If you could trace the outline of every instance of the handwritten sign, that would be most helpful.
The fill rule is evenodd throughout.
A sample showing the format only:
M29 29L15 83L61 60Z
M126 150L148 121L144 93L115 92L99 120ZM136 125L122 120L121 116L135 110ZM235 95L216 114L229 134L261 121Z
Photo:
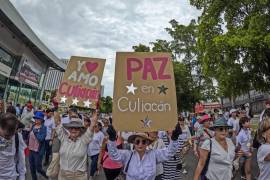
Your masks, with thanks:
M70 60L66 70L62 81L59 87L57 95L57 99L63 104L68 105L72 105L82 107L95 109L100 95L100 91L101 81L105 64L105 59L90 58L86 57L82 57L72 56Z
M133 131L142 132L158 130L168 130L173 129L177 121L177 108L175 86L173 68L169 53L126 53L122 52L116 54L115 76L113 104L113 124L118 131Z

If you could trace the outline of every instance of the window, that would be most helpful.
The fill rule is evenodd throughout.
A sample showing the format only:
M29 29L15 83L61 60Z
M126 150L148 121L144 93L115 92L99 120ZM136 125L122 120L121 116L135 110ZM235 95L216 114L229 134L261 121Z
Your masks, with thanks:
M13 60L12 56L2 49L0 47L0 62L10 67L12 67Z

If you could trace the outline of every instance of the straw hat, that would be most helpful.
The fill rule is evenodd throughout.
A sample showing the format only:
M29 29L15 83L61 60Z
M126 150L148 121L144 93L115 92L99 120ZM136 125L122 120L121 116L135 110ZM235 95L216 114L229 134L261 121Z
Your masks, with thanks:
M154 140L151 138L145 133L136 133L134 134L130 136L129 135L128 142L129 143L133 143L136 138L136 137L140 137L149 141L150 143L151 144Z

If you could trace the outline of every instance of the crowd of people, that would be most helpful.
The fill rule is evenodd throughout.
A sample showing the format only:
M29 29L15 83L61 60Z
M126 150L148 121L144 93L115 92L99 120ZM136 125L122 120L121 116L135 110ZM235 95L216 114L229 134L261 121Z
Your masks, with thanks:
M113 120L110 114L102 114L97 111L85 112L80 112L74 107L69 107L67 111L60 113L57 107L45 108L41 106L35 108L30 101L23 107L13 105L0 100L0 179L7 180L26 179L26 165L28 163L32 180L36 180L41 176L46 179L73 180L82 180L95 179L102 170L108 180L120 179L135 180L170 180L183 179L184 175L188 173L194 174L194 180L231 180L238 171L241 175L241 179L251 180L253 177L251 172L252 158L257 151L257 161L260 172L256 175L259 180L270 180L270 100L266 102L266 108L261 114L256 130L252 132L250 114L244 109L232 109L228 112L212 114L203 113L197 114L191 113L186 117L180 114L176 126L169 131L139 132L120 132L113 128ZM193 173L189 172L187 167L186 156L192 152L199 162Z

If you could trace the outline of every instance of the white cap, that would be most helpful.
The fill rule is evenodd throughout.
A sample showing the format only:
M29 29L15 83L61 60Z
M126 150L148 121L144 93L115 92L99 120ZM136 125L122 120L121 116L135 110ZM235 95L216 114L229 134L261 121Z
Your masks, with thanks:
M231 114L235 112L237 112L237 110L235 109L231 109L230 111L230 115Z

